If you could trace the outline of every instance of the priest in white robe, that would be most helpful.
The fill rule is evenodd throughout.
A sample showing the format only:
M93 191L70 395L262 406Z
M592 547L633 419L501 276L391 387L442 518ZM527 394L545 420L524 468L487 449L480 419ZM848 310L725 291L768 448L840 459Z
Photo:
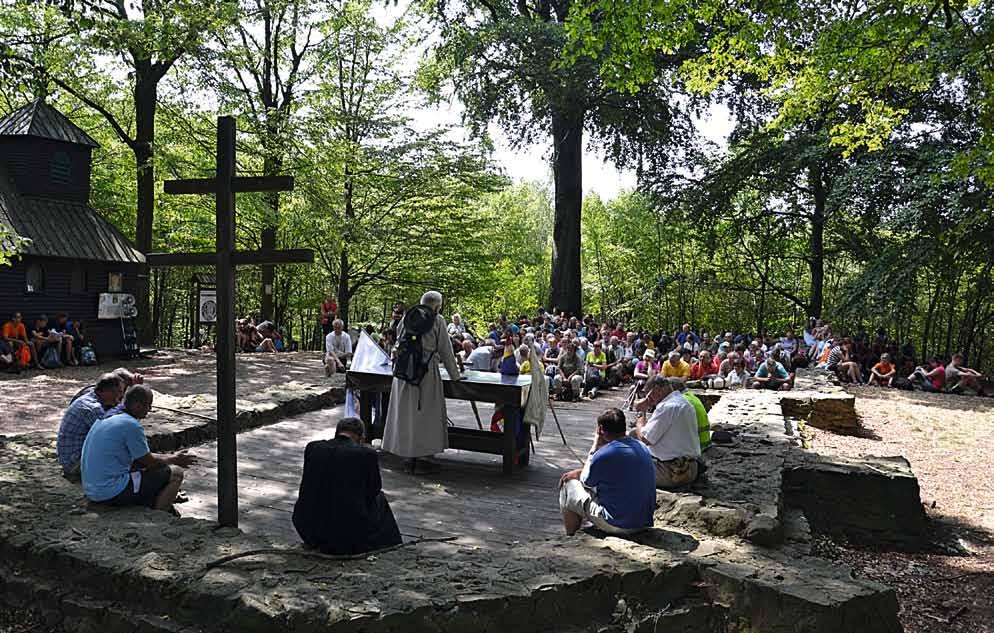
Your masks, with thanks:
M439 361L444 365L451 380L457 380L461 378L454 352L449 338L445 318L439 313L443 302L442 294L431 290L422 296L421 304L430 307L436 314L434 327L421 337L423 357L428 364L428 370L418 387L396 377L392 381L390 404L387 415L382 446L383 450L405 458L405 470L414 473L435 470L434 466L416 460L442 452L448 447L448 436L446 406L439 366ZM404 334L404 320L398 325L397 340L402 341Z

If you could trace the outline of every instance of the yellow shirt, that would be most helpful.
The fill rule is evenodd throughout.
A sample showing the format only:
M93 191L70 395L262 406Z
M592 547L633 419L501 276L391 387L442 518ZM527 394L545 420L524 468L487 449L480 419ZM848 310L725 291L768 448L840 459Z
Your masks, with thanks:
M662 374L666 377L674 377L688 379L691 373L691 366L680 358L677 365L673 365L667 360L662 366Z
M526 374L530 373L530 360L526 360L520 365L519 372L522 374ZM539 361L539 368L544 374L544 365Z

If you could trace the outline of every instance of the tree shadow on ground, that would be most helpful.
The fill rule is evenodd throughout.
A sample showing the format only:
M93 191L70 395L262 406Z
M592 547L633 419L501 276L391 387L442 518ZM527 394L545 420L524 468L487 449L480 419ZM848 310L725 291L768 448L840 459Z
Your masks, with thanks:
M907 633L955 632L959 633L994 632L994 602L990 597L994 592L994 533L968 521L953 517L937 515L930 519L927 544L919 551L906 552L821 536L815 536L812 554L852 567L857 576L883 583L896 589L900 604L900 619Z

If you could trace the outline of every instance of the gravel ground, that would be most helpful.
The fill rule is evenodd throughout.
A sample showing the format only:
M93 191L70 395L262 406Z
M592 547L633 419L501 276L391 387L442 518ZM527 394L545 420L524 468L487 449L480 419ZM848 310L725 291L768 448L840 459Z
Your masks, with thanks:
M840 435L811 428L813 451L854 456L865 454L906 456L919 480L922 500L932 521L934 552L910 554L877 551L822 539L817 542L814 550L824 557L851 565L858 574L894 587L899 595L902 622L909 633L940 631L994 632L994 472L987 440L994 423L994 399L860 387L851 389L857 396L856 407L864 428L858 435Z

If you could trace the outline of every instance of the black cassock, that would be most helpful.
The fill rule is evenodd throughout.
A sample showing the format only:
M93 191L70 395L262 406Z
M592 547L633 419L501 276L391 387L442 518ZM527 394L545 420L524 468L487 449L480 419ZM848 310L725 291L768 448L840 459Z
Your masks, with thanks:
M383 494L377 454L370 448L361 446L346 436L339 436L332 440L322 440L309 443L305 449L304 470L292 518L294 526L305 544L328 554L356 554L400 544L402 539L386 498Z

